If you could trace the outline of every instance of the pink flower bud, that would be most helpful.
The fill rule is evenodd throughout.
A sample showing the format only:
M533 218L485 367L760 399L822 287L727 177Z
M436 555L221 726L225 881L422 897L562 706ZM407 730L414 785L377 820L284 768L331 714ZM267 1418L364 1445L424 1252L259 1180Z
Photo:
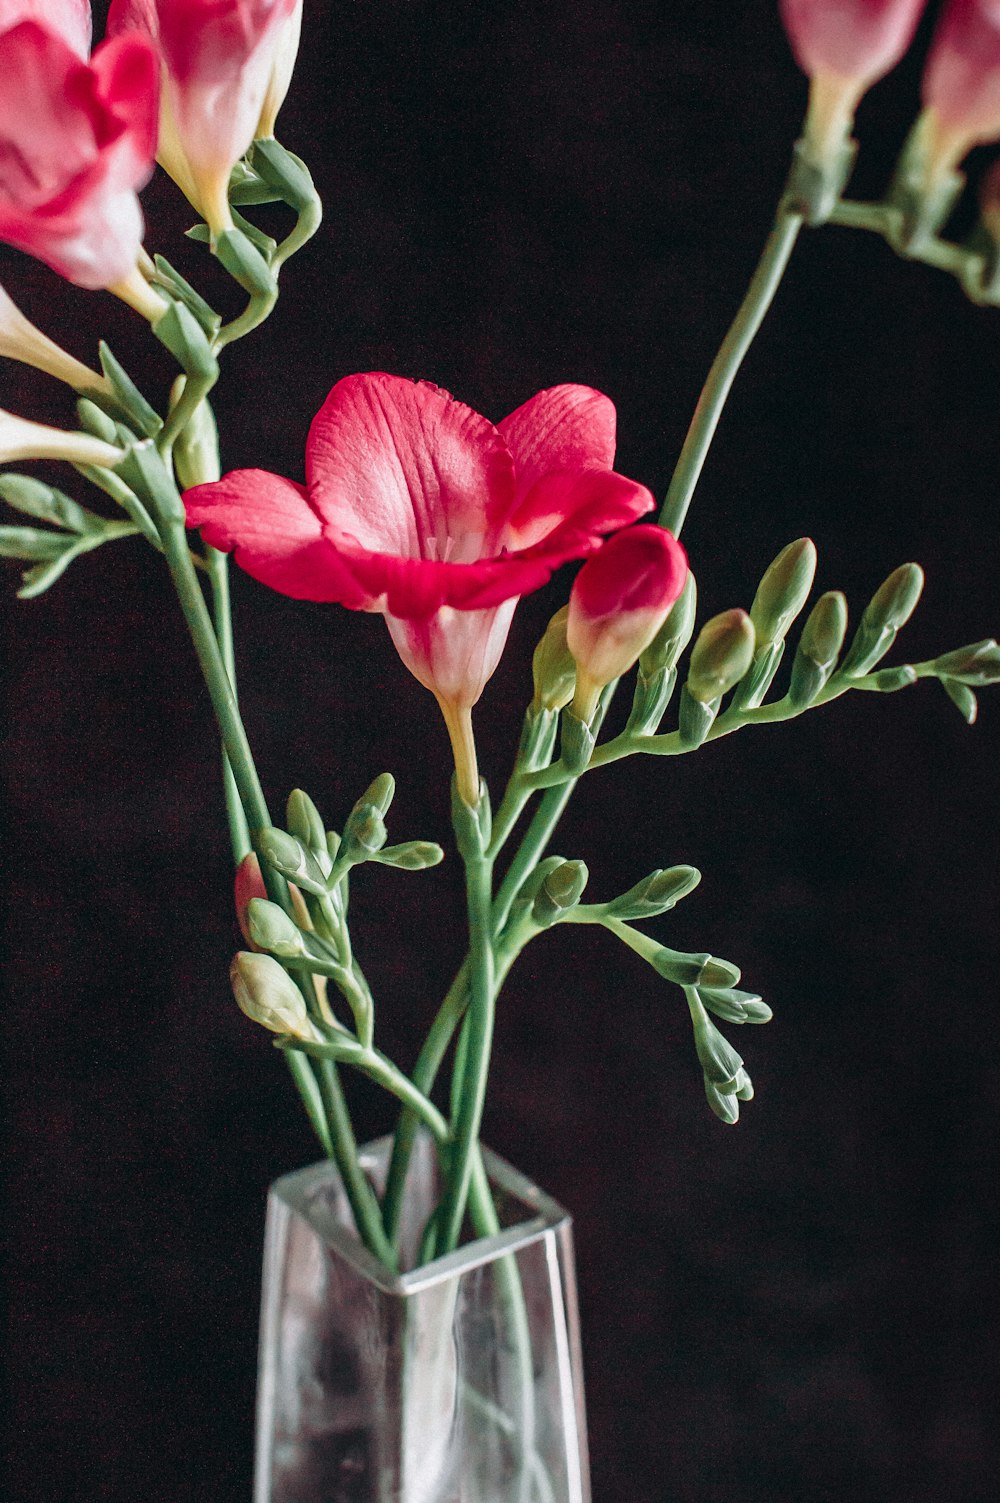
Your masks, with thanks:
M245 856L236 871L234 882L234 902L239 926L245 940L251 948L256 949L250 935L247 919L247 907L254 898L267 898L267 893L257 855L252 852Z
M887 73L901 58L909 46L926 0L779 0L782 18L797 61L810 78L824 73L855 81L860 85L859 94Z
M85 59L90 10L68 0L42 6L0 2L0 238L39 258L69 280L88 289L105 288L126 279L136 266L144 227L136 193L147 180L153 164L157 110L157 63L147 39L127 34L99 47L90 62Z
M833 164L848 139L857 105L865 91L895 66L909 46L926 0L780 0L781 14L797 61L811 80L810 99L805 131L810 158L822 164Z
M1000 139L1000 5L994 0L950 0L943 10L932 43L923 82L923 98L928 114L930 139L928 146L929 170L932 175L955 166L972 146Z
M230 174L262 128L269 134L288 85L298 43L303 0L144 0L113 0L108 17L108 35L128 30L144 31L156 47L162 66L163 89L158 160L217 234L233 227L227 197Z
M684 549L668 531L654 525L638 525L616 534L580 569L571 593L567 626L567 642L578 668L574 714L590 722L599 689L631 668L654 637L683 589L688 570Z

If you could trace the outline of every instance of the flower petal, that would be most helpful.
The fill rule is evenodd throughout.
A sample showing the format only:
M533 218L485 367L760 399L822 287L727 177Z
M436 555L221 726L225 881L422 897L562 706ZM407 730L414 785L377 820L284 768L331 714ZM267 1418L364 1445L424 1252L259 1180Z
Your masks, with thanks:
M602 536L623 526L653 509L656 502L647 488L612 470L591 469L550 473L536 482L505 529L504 542L513 549L522 550L533 556L558 557L558 562L590 552Z
M307 477L310 500L330 531L361 548L411 559L470 563L491 549L486 539L507 516L514 497L514 466L507 447L492 423L435 386L381 373L348 376L336 384L311 426L307 447Z
M189 526L199 528L206 542L223 551L232 551L240 567L264 584L294 598L341 603L356 609L371 605L350 573L345 570L336 552L323 538L321 524L309 505L304 488L284 478L259 470L234 471L218 482L192 488L184 496Z
M516 599L509 599L495 609L454 612L446 607L423 620L401 619L390 614L385 617L393 641L404 663L423 686L452 704L470 707L476 703L498 663L505 644L516 604Z
M599 469L610 470L614 462L616 442L616 410L610 399L592 388L575 384L563 384L539 392L497 425L514 458L517 478L517 501L519 505L539 478L555 470Z
M341 565L355 580L357 590L369 603L365 608L382 610L388 615L410 620L423 619L448 606L460 611L473 611L496 605L540 587L550 577L553 567L546 560L524 559L512 554L465 565L399 557L351 546L326 531L326 540L336 553Z

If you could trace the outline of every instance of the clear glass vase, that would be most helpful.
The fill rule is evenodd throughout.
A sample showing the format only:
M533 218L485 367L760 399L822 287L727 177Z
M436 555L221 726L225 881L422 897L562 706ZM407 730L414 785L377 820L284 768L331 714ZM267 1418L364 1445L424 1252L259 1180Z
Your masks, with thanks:
M591 1503L571 1223L567 1213L497 1156L483 1151L502 1229L420 1269L392 1276L366 1251L353 1231L348 1204L335 1167L326 1161L277 1180L270 1191L264 1259L254 1503ZM439 1197L434 1145L420 1139L408 1178L403 1231L404 1268L411 1259L424 1222ZM363 1150L362 1164L377 1188L384 1180L391 1143L385 1138Z

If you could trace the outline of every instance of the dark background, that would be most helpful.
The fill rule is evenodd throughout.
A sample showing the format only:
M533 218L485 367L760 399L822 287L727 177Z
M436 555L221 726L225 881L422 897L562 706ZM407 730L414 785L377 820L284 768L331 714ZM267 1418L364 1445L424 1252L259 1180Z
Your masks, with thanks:
M997 886L995 816L1000 705L988 692L971 731L934 684L890 698L857 695L787 726L752 731L683 760L622 763L583 783L556 848L591 863L593 895L606 898L657 865L689 860L704 871L703 887L655 931L674 945L731 956L776 1009L770 1028L730 1030L759 1088L735 1129L707 1111L682 998L607 936L571 929L537 943L515 970L501 1008L485 1138L573 1210L576 1220L596 1503L925 1503L996 1496ZM16 567L4 585L3 772L9 833L5 868L11 1503L241 1501L249 1497L260 1240L267 1182L317 1155L284 1068L231 1002L225 971L236 942L215 744L206 700L160 559L135 540L83 559L41 600L15 602ZM305 48L281 136L310 161L327 204L324 230L288 271L279 317L228 355L217 401L227 466L258 464L298 477L307 422L336 377L374 368L431 378L495 419L558 380L594 383L619 406L619 468L663 493L702 380L766 237L806 97L771 4L306 3ZM734 392L685 534L705 615L750 600L759 574L784 542L808 532L820 548L819 588L845 588L855 616L888 570L911 557L928 568L925 601L893 660L918 659L996 631L999 313L974 309L946 276L900 262L872 237L831 228L807 235ZM290 601L235 579L244 715L273 808L303 785L335 825L375 772L398 775L391 836L447 839L447 746L431 699L402 669L379 619ZM356 947L376 988L381 1045L408 1066L461 952L459 874L452 860L431 874L365 873L354 885ZM89 360L102 333L161 398L170 373L133 316L106 296L73 293L43 267L8 252L1 276L35 320ZM531 646L568 589L568 572L519 608L508 651L477 714L483 767L498 797L528 693ZM917 105L919 52L862 105L856 197L879 193ZM146 194L150 239L220 301L231 296L202 251L178 237L191 218L161 175ZM65 423L70 404L51 381L7 366L1 403ZM388 1100L351 1082L362 1135L392 1123Z

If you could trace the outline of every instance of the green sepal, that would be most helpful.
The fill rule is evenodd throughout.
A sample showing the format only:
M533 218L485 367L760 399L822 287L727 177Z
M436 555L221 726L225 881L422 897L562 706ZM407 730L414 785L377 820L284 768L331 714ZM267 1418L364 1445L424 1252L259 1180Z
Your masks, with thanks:
M694 698L685 684L680 693L678 713L678 734L682 746L689 749L695 749L704 743L717 716L721 700L717 699L706 703Z
M517 891L511 905L512 913L519 909L523 911L533 905L534 900L548 876L564 863L565 858L557 855L552 855L543 859L528 876Z
M186 527L186 516L183 503L174 481L155 445L150 438L132 446L116 472L139 498L148 504L154 520L159 524Z
M66 537L59 534L32 528L15 526L0 526L0 557L31 561L50 561L62 555L66 551L72 549L73 545Z
M639 662L640 670L649 677L662 669L674 669L693 634L697 608L697 585L693 574L689 569L682 591L653 640L640 656Z
M918 674L911 665L901 665L880 670L857 682L854 687L863 690L877 692L893 692L910 686L918 682Z
M322 819L313 801L303 790L295 789L289 796L286 807L287 830L320 858L322 864L328 853L326 834Z
M637 737L655 734L671 699L677 680L676 668L661 668L648 676L640 666L638 670L632 705L624 733Z
M939 677L974 687L982 687L1000 681L1000 646L993 638L984 640L946 653L933 660L932 668Z
M214 339L221 325L221 315L211 308L206 301L162 255L156 253L154 260L157 274L156 281L187 307L209 339Z
M754 1098L754 1089L751 1078L744 1068L740 1073L735 1094L740 1101L748 1102Z
M777 672L784 653L785 644L783 638L766 643L756 650L750 669L735 691L730 708L740 711L756 709L762 704Z
M978 711L978 702L975 694L971 688L960 681L948 678L941 678L940 682L947 695L959 710L968 725L972 725L976 722Z
M658 916L674 908L676 904L693 891L701 881L701 873L693 866L679 865L668 869L658 869L608 904L604 910L607 916L626 921Z
M518 766L524 771L533 771L551 764L559 723L559 713L531 703L528 707L523 721L517 755Z
M395 793L396 786L394 777L387 772L379 775L373 780L358 801L355 807L370 805L376 808L383 817L387 815L391 806Z
M62 576L79 553L79 547L71 542L57 558L50 559L47 563L34 564L21 575L23 583L17 593L18 600L32 600L41 595Z
M118 428L113 419L93 400L81 397L76 404L76 410L82 429L106 442L113 444L118 444Z
M183 302L172 300L167 310L152 327L154 335L176 358L186 373L208 381L218 377L218 363L213 353L209 337L197 318Z
M260 832L256 842L259 853L276 872L293 882L303 890L318 896L325 896L327 892L326 876L317 860L301 841L294 836L275 828L267 828Z
M251 243L258 250L269 267L277 247L277 242L270 236L253 224L234 209L232 215L236 227Z
M579 860L562 861L546 875L534 899L532 907L532 919L540 928L547 928L565 916L579 901L589 878L589 872L585 863Z
M588 725L568 709L563 711L561 719L560 750L560 758L567 771L574 775L582 772L587 767L594 749L595 735Z
M373 803L359 802L352 810L345 824L341 847L341 860L349 859L354 865L373 856L382 849L387 839L387 829L380 809Z
M276 289L275 278L262 254L243 231L233 229L224 232L215 239L214 250L216 257L234 279L251 295L272 296Z
M317 195L311 174L302 160L282 146L274 137L257 140L251 149L250 161L253 168L264 180L278 191L282 199L292 208L299 211L317 200Z
M818 664L803 654L800 649L794 661L788 693L789 702L797 709L803 710L813 703L831 676L832 667Z
M444 850L439 844L427 841L412 841L381 849L371 858L376 862L403 870L414 871L421 870L438 865L444 858Z
M691 1010L696 1053L706 1078L722 1090L731 1085L734 1093L743 1064L743 1059L710 1020L701 1006L692 1006Z
M164 422L140 392L105 342L99 343L99 356L102 369L111 387L115 399L122 411L139 433L148 438L155 437L161 430Z
M757 994L729 988L698 987L698 996L705 1007L724 1021L736 1024L762 1024L770 1021L773 1015L771 1010Z
M31 477L7 472L0 477L0 497L16 511L78 534L102 530L103 519L88 511L56 488Z
M800 139L793 148L793 162L784 192L785 201L799 212L811 227L819 226L827 221L846 187L857 156L858 144L849 138L839 144L828 160L819 163L811 156L807 139Z
M863 676L882 658L892 645L899 630L909 619L917 605L924 583L924 573L917 564L909 563L900 566L889 575L876 592L863 613L857 633L841 666L841 673L849 677Z
M236 176L237 169L234 169L228 192L230 205L244 207L253 207L270 204L282 201L280 193L273 189L254 173L250 173L238 180ZM238 168L244 164L236 164Z
M458 790L457 777L453 774L451 786L451 810L453 827L459 852L465 860L481 858L488 849L492 830L492 817L488 791L484 780L480 779L479 799L474 809L467 804Z
M706 1098L711 1109L718 1119L727 1125L733 1125L739 1120L739 1097L735 1094L728 1094L721 1092L716 1084L704 1075L704 1085Z

